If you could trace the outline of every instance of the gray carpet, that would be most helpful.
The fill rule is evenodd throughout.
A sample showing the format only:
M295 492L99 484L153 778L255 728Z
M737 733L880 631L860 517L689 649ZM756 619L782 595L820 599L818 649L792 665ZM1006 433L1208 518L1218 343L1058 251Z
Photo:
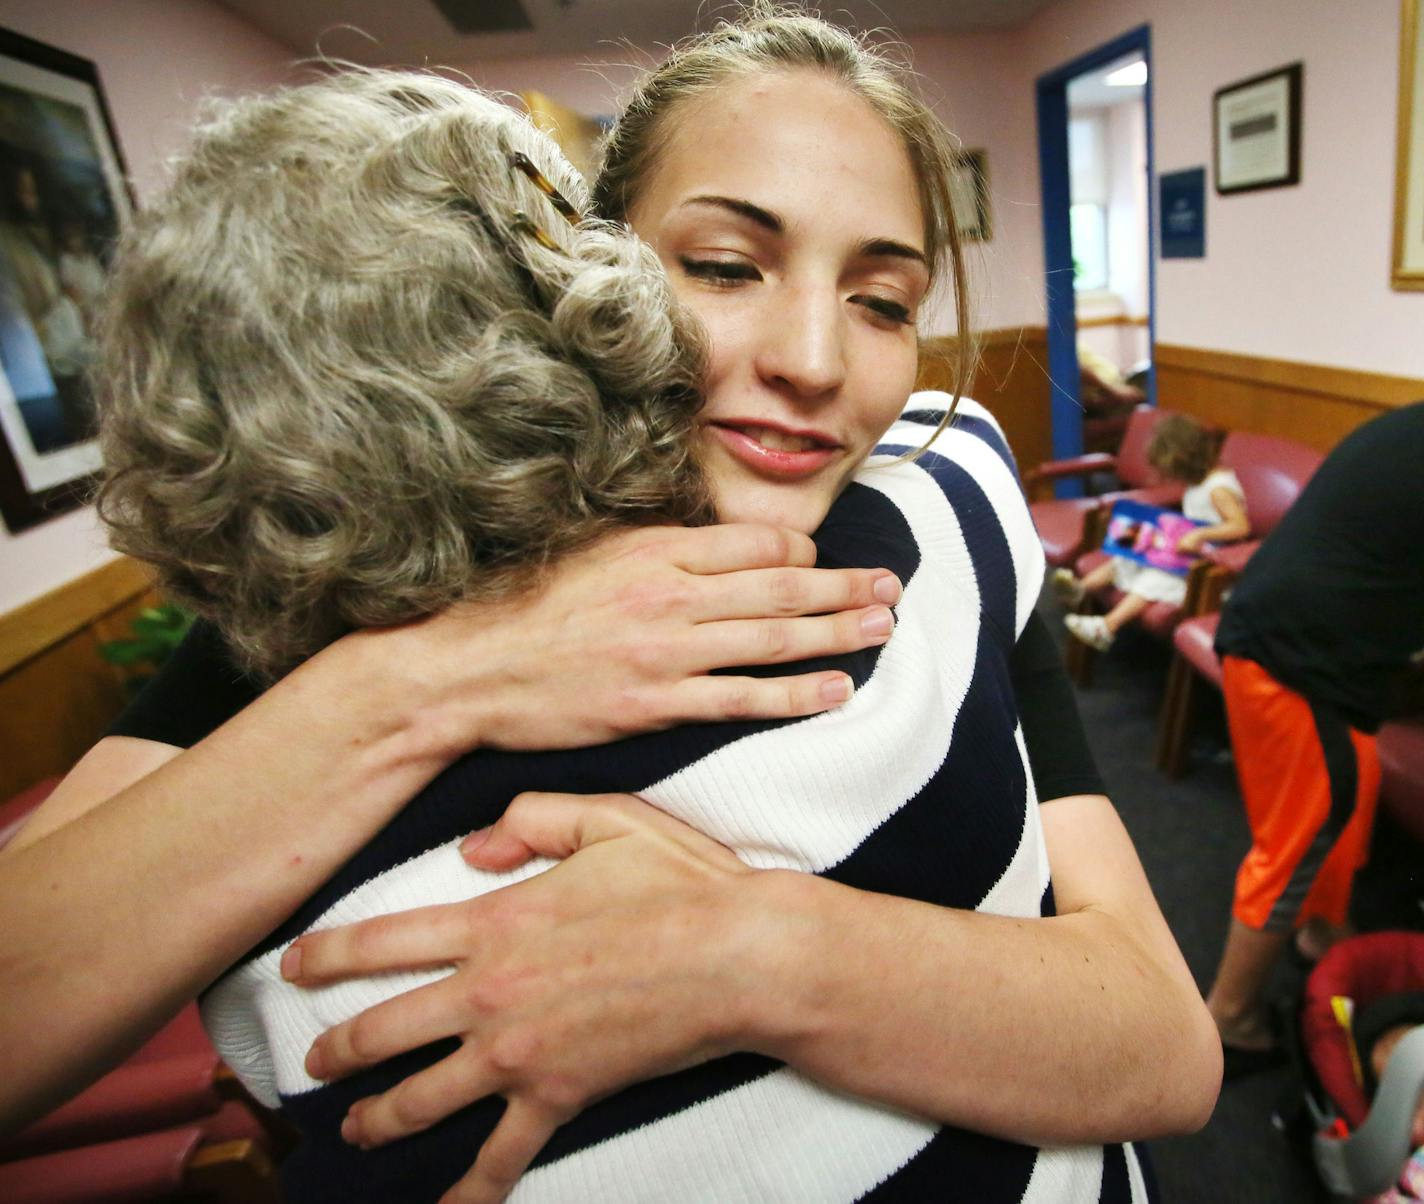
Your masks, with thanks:
M1191 769L1175 782L1152 767L1159 705L1168 664L1166 647L1137 632L1127 631L1108 655L1098 658L1091 685L1077 693L1091 744L1112 796L1135 843L1161 907L1202 990L1209 987L1224 941L1236 868L1250 843L1236 785L1219 694L1204 687L1195 725ZM1212 1120L1199 1134L1149 1143L1165 1204L1256 1204L1327 1201L1301 1149L1272 1123L1274 1114L1289 1113L1303 1096L1296 1072L1286 1066L1225 1084ZM1382 821L1370 865L1357 877L1353 918L1362 929L1420 925L1421 853ZM1284 1000L1298 997L1302 971L1283 963L1272 982L1272 995ZM1045 596L1039 608L1052 629L1064 639L1059 605Z

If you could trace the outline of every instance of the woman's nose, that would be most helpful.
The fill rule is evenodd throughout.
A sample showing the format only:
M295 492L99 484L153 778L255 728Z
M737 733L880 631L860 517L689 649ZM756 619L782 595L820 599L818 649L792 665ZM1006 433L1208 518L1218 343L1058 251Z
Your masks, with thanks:
M766 315L761 337L760 370L764 379L807 400L814 400L834 393L844 381L847 369L844 322L838 297L833 290L799 288L784 291Z

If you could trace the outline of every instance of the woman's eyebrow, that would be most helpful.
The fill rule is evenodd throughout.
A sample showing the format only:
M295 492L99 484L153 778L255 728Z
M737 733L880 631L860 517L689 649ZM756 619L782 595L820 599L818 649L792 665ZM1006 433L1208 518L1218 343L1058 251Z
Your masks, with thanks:
M723 209L747 218L771 232L779 235L784 232L784 222L778 215L744 199L715 195L698 195L688 199L683 205L708 205Z
M772 233L780 235L786 230L784 220L777 214L742 198L707 194L688 198L682 205L705 205L719 208L749 219ZM909 259L929 269L928 259L922 251L905 243L890 238L872 238L864 241L857 248L857 255L863 258L888 257Z
M891 239L878 238L868 240L860 245L858 251L859 257L889 257L909 259L918 263L928 269L929 265L926 255L919 250L907 244Z

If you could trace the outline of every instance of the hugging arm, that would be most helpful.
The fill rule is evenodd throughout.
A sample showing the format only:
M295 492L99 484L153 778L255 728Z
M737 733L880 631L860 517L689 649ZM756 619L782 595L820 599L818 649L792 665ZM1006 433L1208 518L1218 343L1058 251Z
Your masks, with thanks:
M628 1084L735 1050L768 1052L831 1086L935 1119L1020 1141L1062 1143L1138 1138L1199 1127L1211 1110L1221 1072L1216 1035L1097 774L1052 640L1035 617L1015 653L1013 670L1035 782L1061 795L1040 808L1059 914L1051 919L1013 919L955 910L853 889L797 872L752 872L718 845L632 797L525 796L466 856L484 869L506 869L535 852L568 859L547 874L470 902L392 916L301 938L283 968L306 985L404 966L455 963L457 973L411 995L396 997L319 1038L307 1067L316 1077L337 1077L440 1037L462 1037L460 1051L390 1091L358 1104L343 1131L355 1142L380 1143L406 1135L487 1094L504 1094L512 1105L454 1199L498 1200L555 1128L592 1100Z
M484 869L506 869L536 854L567 858L543 875L471 901L391 916L303 937L284 966L303 985L406 966L456 964L456 973L328 1031L313 1047L307 1070L334 1078L445 1036L461 1038L458 1051L384 1094L355 1104L341 1131L348 1141L373 1146L422 1130L461 1106L495 1093L510 1105L452 1200L500 1200L555 1130L594 1100L630 1084L740 1049L770 1054L831 1087L935 1120L1023 1142L1061 1144L1144 1138L1199 1128L1211 1113L1220 1078L1220 1043L1111 805L1104 796L1065 797L1043 806L1043 820L1060 915L1015 920L857 890L795 871L750 871L721 846L631 796L524 795L469 857Z
M315 656L187 752L152 740L109 737L88 754L0 857L0 982L0 1131L38 1115L122 1057L298 906L435 774L473 747L573 747L694 719L805 714L826 708L847 679L832 672L768 680L706 675L709 668L833 653L880 641L861 634L861 618L884 611L875 586L893 600L899 585L883 571L813 571L814 548L805 536L751 526L696 529L650 528L622 533L561 565L538 593L505 607L459 608L406 627L349 635Z

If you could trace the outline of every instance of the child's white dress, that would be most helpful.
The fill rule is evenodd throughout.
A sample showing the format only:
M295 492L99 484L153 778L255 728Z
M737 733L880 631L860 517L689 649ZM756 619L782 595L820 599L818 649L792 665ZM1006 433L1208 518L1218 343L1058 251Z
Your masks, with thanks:
M1184 577L1122 557L1113 557L1114 585L1123 592L1136 594L1152 601L1179 606L1185 601L1186 581ZM1211 500L1212 492L1221 487L1233 492L1244 504L1244 492L1234 472L1230 469L1216 468L1197 484L1187 488L1183 496L1182 512L1188 519L1213 525L1222 522L1222 517Z

